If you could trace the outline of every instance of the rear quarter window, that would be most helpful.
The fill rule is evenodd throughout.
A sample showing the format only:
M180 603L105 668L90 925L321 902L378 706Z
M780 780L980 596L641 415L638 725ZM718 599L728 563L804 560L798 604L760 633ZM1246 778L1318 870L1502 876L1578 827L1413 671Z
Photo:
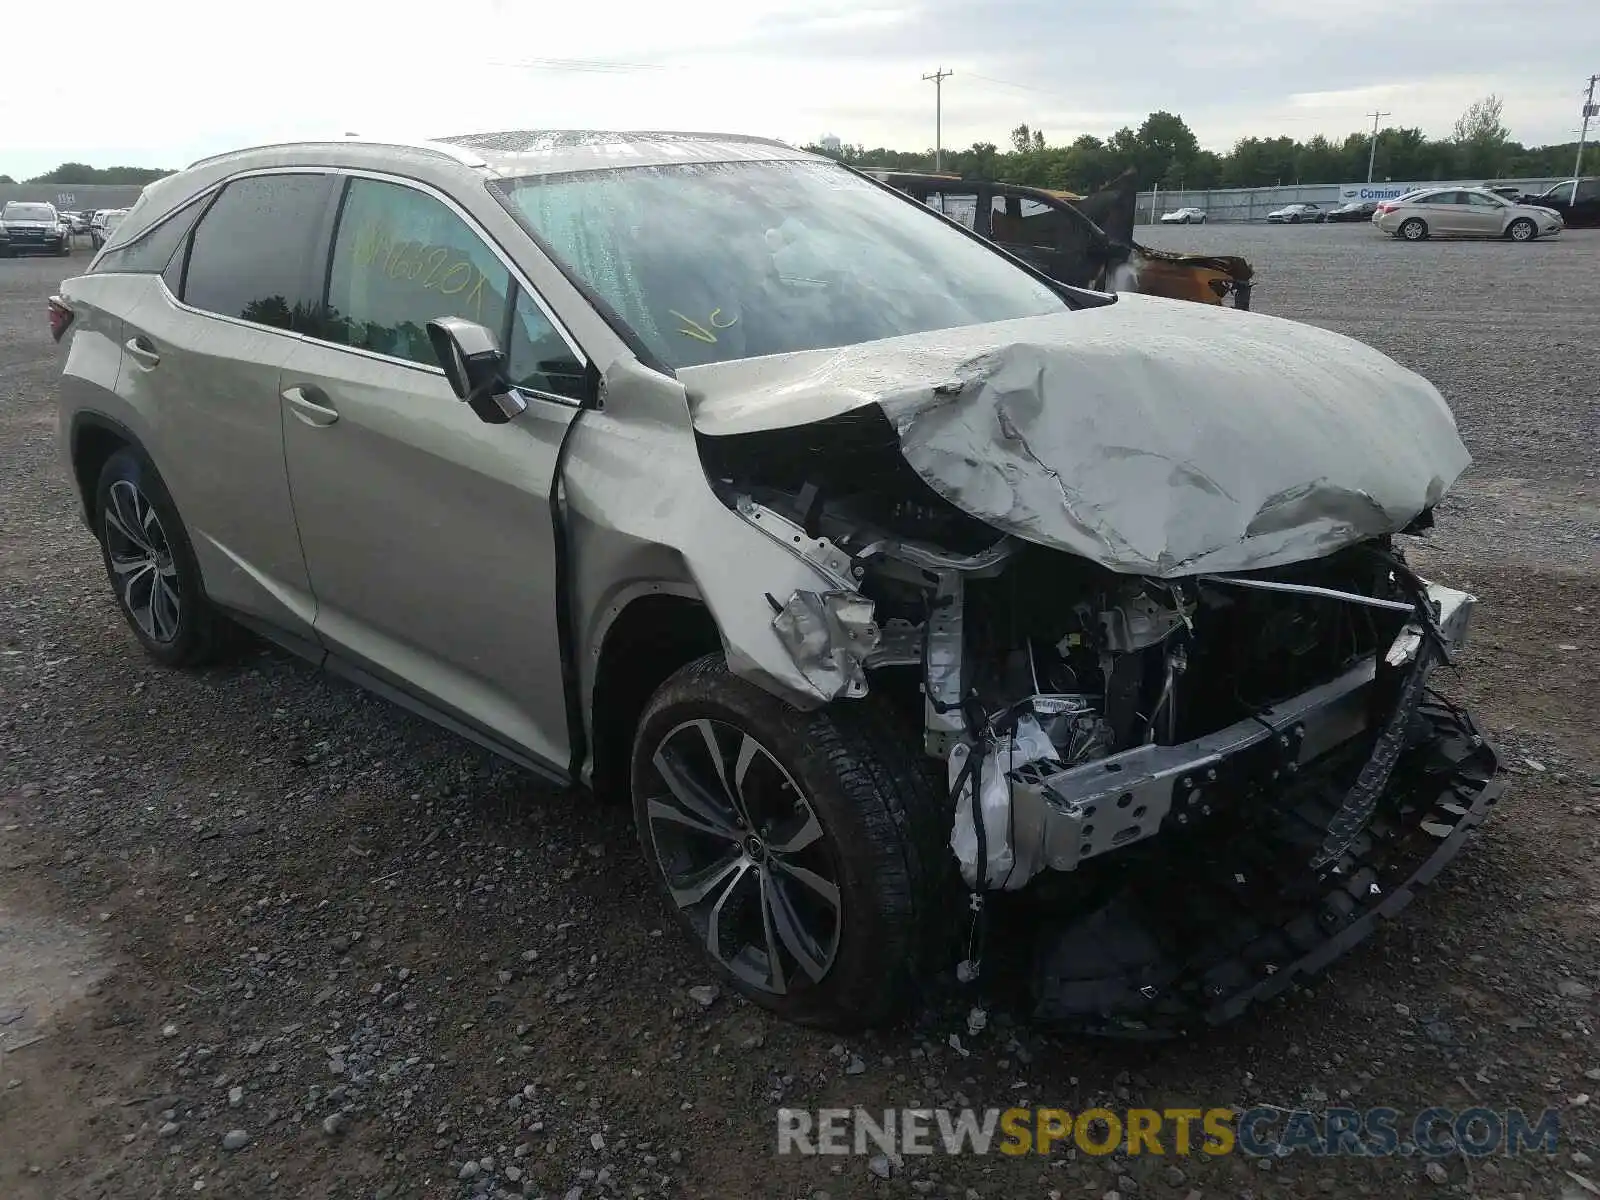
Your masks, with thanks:
M89 273L161 273L165 271L210 198L208 194L189 202L126 244L105 250L95 261ZM104 230L109 236L128 214L104 216L102 223Z

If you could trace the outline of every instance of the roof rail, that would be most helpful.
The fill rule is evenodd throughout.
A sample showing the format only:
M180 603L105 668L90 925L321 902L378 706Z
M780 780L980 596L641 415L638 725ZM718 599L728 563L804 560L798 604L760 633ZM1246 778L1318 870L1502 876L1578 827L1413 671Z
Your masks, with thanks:
M303 139L298 141L267 143L241 147L198 159L188 165L188 169L256 151L309 146L352 144L375 146L389 146L421 151L450 159L470 167L485 167L489 163L480 155L466 147L429 139L364 137L357 134L348 134L342 138Z

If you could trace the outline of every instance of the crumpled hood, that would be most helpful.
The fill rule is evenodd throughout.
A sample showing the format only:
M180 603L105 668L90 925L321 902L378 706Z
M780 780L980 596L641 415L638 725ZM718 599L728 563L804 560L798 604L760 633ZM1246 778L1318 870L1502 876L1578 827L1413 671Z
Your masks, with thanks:
M1126 294L1109 306L816 351L685 368L677 373L688 392L697 431L715 437L798 426L876 404L896 429L904 458L927 483L952 504L1010 534L1088 558L1114 571L1162 577L1269 567L1323 556L1366 538L1398 531L1439 500L1471 460L1444 399L1429 382L1360 342L1316 327L1225 307Z

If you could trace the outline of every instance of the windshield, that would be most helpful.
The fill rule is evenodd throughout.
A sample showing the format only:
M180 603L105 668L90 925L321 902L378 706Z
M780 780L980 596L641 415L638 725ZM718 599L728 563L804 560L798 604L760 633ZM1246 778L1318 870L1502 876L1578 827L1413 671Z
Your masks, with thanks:
M509 180L497 185L508 205L570 272L603 298L658 358L673 368L780 353L833 347L922 332L1064 311L1067 305L1051 288L918 205L828 162L693 164L615 169Z
M7 221L52 222L57 219L55 211L48 204L34 204L13 202L6 205L0 218Z

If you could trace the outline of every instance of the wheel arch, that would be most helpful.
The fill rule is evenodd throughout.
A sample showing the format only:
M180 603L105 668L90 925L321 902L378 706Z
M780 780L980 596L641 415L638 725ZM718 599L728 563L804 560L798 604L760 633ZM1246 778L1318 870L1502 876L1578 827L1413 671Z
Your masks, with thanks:
M149 453L134 433L126 426L112 418L93 411L81 411L73 416L69 432L69 456L74 481L78 491L84 521L93 531L97 485L101 471L113 454L124 448L136 448L148 457Z
M591 743L590 784L596 794L605 797L626 797L634 731L647 704L659 687L678 669L707 654L726 652L714 615L696 589L684 583L640 583L617 598L608 609L585 663L590 680L588 711Z

